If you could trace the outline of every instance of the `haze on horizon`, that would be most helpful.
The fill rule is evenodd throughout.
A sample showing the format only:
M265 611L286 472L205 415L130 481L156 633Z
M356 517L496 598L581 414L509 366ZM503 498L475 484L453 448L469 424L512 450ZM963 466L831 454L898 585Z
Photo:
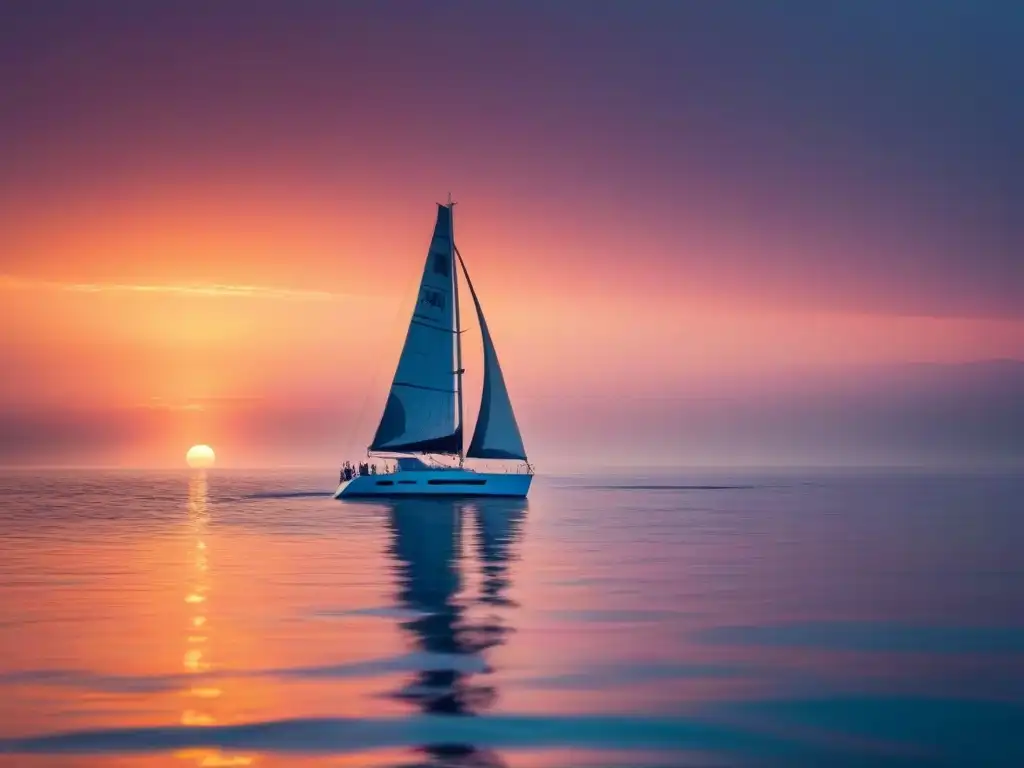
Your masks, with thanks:
M434 203L454 194L456 236L484 305L531 459L541 468L642 464L855 464L1024 462L1024 48L1024 7L989 2L721 3L619 2L262 3L55 2L0 7L0 147L0 465L181 466L188 446L209 443L223 466L335 464L361 455L383 407L433 223ZM476 329L466 334L470 422L479 388Z

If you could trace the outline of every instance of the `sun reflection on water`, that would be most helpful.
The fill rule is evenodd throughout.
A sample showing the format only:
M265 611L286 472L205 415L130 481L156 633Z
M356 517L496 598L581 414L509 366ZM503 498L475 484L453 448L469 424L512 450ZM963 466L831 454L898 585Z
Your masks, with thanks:
M206 537L209 520L207 477L204 471L198 471L189 480L188 519L195 545L191 552L192 582L186 589L185 603L196 607L185 630L186 651L183 656L183 666L188 674L200 676L213 668L208 649L211 628L207 598L211 586L209 581L210 557ZM218 718L210 708L213 702L221 700L223 690L207 683L200 678L181 692L189 701L179 720L183 726L212 726L218 724ZM191 761L202 768L252 765L255 761L252 756L224 754L218 750L202 749L198 750L184 750L176 753L179 758ZM196 631L202 627L202 635Z

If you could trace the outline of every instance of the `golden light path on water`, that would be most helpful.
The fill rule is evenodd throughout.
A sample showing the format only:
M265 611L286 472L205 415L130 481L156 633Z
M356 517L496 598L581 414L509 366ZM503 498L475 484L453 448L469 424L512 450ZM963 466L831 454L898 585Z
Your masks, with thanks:
M205 470L198 470L191 477L189 483L188 514L192 546L188 552L193 582L186 590L185 601L192 608L185 631L185 649L183 664L186 673L197 676L196 682L181 691L188 701L181 715L181 724L185 726L213 726L219 723L211 705L222 697L223 691L219 686L202 683L202 674L213 669L209 654L210 616L208 600L210 596L210 555L206 533L209 520L207 476ZM177 752L177 757L192 761L202 768L226 768L230 766L249 766L255 762L255 758L247 755L226 754L216 749L190 749Z

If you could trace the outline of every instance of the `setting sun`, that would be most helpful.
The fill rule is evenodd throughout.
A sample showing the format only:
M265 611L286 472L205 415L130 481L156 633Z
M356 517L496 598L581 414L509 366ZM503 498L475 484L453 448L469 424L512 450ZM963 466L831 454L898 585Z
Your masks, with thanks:
M191 446L186 455L186 460L189 466L195 468L203 468L212 467L215 462L215 454L213 450L210 446L203 444Z

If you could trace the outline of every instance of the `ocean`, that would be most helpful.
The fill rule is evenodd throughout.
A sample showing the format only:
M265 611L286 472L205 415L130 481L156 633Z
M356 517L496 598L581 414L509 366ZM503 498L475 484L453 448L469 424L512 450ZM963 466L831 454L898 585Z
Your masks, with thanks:
M7 471L0 473L0 760L3 766L458 766L466 768L573 766L1024 766L1024 477L994 472L726 471L537 478L528 501L405 500L391 503L333 501L334 471L207 472Z

